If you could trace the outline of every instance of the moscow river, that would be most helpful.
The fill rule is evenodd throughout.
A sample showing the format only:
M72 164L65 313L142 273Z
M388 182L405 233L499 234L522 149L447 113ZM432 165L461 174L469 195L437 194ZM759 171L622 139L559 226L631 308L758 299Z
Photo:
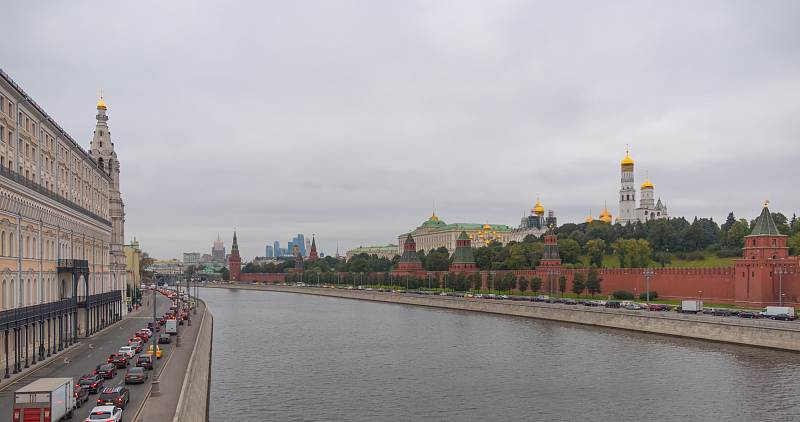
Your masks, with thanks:
M214 333L210 417L213 422L237 420L268 421L565 421L588 420L737 420L781 421L800 420L800 354L514 317L285 293L207 289L200 293L214 316Z

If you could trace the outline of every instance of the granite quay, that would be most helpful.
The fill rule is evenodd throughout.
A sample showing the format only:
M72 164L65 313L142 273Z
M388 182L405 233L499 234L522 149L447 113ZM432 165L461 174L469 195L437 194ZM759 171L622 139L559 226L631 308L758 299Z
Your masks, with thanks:
M795 351L800 351L800 324L795 322L748 320L701 315L681 314L670 312L633 311L595 307L581 307L557 304L486 299L390 292L327 288L261 285L210 284L215 288L247 289L315 295L451 309L509 315L597 326L745 345Z

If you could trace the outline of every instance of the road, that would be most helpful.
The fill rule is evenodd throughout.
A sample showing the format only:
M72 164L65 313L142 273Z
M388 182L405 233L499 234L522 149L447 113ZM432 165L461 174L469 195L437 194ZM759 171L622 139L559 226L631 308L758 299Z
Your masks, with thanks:
M82 344L57 359L35 369L26 376L0 388L0 421L11 421L13 405L13 391L39 378L62 377L71 377L77 381L82 375L91 373L99 363L105 363L108 356L126 344L138 329L146 327L148 321L152 321L152 306L147 306L134 316L129 316L114 326L88 339L81 339ZM129 421L145 397L148 388L147 383L127 386L130 390L130 402L123 414L123 421ZM82 421L89 415L98 396L93 394L75 413L73 420ZM172 301L158 293L157 298L157 313L159 317L168 311ZM164 356L156 362L156 371L167 361L174 347L174 336L173 343L162 346ZM119 370L114 378L105 381L106 387L124 385L124 370ZM152 299L145 295L145 301L151 303Z

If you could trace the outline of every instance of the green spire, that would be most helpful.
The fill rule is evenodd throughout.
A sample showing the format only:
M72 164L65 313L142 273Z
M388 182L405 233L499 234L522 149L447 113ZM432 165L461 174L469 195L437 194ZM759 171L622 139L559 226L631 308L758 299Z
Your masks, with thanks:
M768 203L765 204L760 215L756 220L752 231L750 235L753 236L776 236L781 235L774 221L768 208Z
M475 262L473 252L471 246L462 246L457 243L458 246L456 248L453 255L453 263L466 264L474 264ZM469 237L465 231L462 231L457 240L464 241L470 241Z

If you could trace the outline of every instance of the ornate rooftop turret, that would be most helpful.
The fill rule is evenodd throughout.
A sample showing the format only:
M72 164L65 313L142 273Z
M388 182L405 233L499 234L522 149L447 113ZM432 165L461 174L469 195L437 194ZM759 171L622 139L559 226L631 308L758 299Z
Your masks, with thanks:
M398 263L396 271L401 272L405 272L422 271L422 263L416 251L416 244L410 233L404 243L404 251Z
M476 271L477 267L475 262L471 245L471 240L465 231L462 231L456 241L456 248L453 255L453 261L450 267L450 271Z

